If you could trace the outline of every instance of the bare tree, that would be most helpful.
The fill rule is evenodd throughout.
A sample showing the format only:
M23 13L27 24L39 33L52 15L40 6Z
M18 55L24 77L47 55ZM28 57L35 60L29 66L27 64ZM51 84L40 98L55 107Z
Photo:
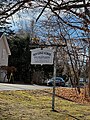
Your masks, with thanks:
M47 12L48 12L54 16L56 16L56 18L54 20L53 18L54 24L51 23L51 21L45 22L44 25L49 27L47 28L46 29L48 30L46 36L50 38L55 38L58 43L60 44L62 41L63 40L67 45L67 46L64 50L63 48L63 53L67 53L67 55L66 60L67 58L70 62L74 74L75 82L77 86L79 92L80 92L78 80L80 76L80 71L86 59L85 55L86 56L88 57L84 51L86 47L89 47L90 43L89 41L90 37L90 0L34 0L36 1L28 0L16 0L14 3L10 2L7 3L9 4L2 3L1 6L2 4L0 11L0 24L1 24L5 23L8 18L13 15L20 10L27 9L37 9L39 15L38 16L36 20L36 22L38 22L40 17ZM55 36L55 34L53 35L54 32L58 33ZM82 47L82 51L80 54L80 50ZM50 45L51 44L53 43L49 41ZM60 49L59 51L61 52ZM64 56L63 54L61 55ZM57 28L58 26L58 30ZM87 41L87 45L86 43ZM3 6L5 7L2 7ZM43 40L43 37L42 38Z

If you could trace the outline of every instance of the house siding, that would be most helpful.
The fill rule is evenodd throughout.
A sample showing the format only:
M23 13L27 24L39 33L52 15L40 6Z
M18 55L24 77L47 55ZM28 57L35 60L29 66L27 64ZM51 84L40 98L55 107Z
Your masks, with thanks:
M11 54L7 41L6 37L1 33L0 40L0 66L8 66L8 56L11 55ZM0 82L7 82L8 81L6 76L7 72L8 71L0 69Z
M8 64L8 54L6 50L5 45L2 39L0 37L0 66L5 66L3 65L7 66Z

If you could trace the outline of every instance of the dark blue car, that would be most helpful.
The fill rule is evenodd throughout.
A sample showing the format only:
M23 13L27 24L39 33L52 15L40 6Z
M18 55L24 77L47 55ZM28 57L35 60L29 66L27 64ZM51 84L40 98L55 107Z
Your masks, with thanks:
M56 86L60 86L64 87L65 85L65 80L64 82L63 78L59 77L56 77L55 80L55 84ZM48 86L53 86L53 84L54 78L52 78L48 80L47 83Z

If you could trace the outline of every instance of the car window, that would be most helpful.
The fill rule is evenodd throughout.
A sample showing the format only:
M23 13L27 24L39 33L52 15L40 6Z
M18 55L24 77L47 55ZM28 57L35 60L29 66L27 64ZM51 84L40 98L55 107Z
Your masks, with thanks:
M63 78L60 77L56 77L55 81L56 80L57 81L63 81L64 82ZM54 79L55 78L51 78L50 82L51 81L55 80Z
M57 80L64 81L62 78L56 78Z
M62 78L58 77L57 76L55 80L64 81ZM54 78L51 78L51 80L54 80Z
M63 81L60 79L56 79L56 81Z

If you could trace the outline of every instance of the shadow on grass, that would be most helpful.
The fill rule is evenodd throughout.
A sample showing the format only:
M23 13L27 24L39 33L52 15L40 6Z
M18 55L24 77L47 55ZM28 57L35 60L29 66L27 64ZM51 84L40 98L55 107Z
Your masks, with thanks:
M63 114L67 114L68 116L73 118L77 120L81 120L80 119L74 116L67 113L65 112L67 111L62 111L54 110L50 110L53 112L62 113ZM69 99L55 94L55 96L60 98L71 102L76 102L74 101ZM52 93L47 91L43 90L44 92L49 94L52 95Z
M69 114L64 111L52 110L51 111L53 112L60 113L68 115L68 116L73 118L77 120L81 120L80 119L74 116Z
M77 120L81 120L77 118L76 117L69 114L66 114L69 116Z
M55 96L63 99L68 101L75 102L74 100L71 100L67 98L63 97L59 95L54 94L56 95ZM52 95L52 93L47 91L43 90L44 92L49 94Z

